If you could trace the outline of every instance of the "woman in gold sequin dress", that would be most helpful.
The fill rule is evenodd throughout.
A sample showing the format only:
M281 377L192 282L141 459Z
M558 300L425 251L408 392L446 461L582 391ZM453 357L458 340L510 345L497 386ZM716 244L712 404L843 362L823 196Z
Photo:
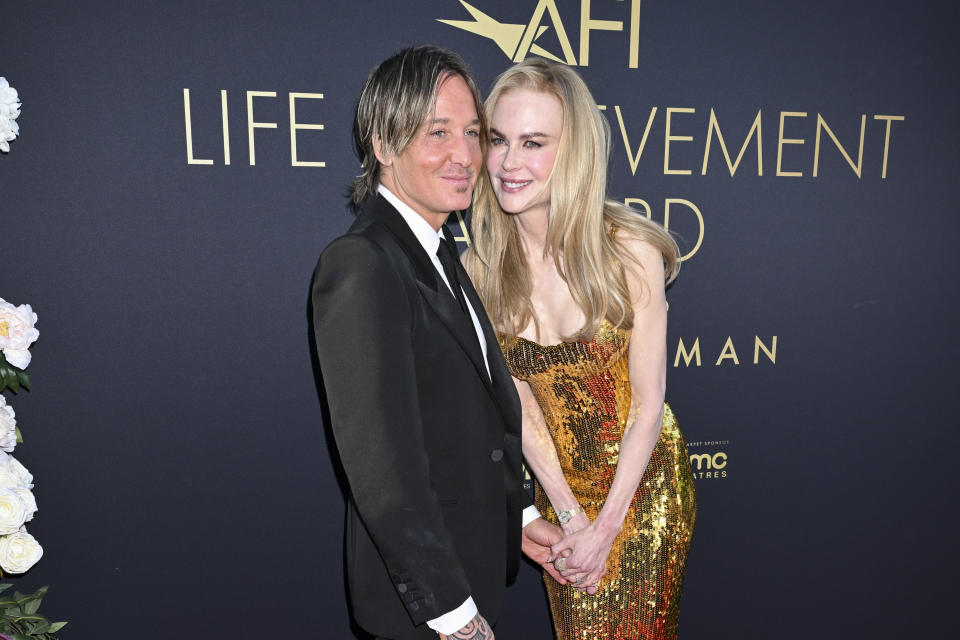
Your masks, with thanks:
M559 640L676 638L681 589L695 516L695 492L684 440L670 407L664 403L666 368L666 305L664 288L675 276L679 263L677 245L661 227L605 196L606 168L610 129L581 78L566 66L531 59L505 71L498 79L486 103L492 131L486 161L488 175L478 185L473 207L473 245L463 257L496 329L523 405L523 453L535 476L536 503L544 517L562 526L567 537L552 549L568 585L544 576L555 629Z

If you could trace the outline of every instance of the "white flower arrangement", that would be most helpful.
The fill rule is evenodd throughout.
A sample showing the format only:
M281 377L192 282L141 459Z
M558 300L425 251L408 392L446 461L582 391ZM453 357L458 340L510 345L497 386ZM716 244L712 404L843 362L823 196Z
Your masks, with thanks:
M35 327L37 316L29 305L14 306L0 298L0 571L9 574L21 574L31 569L42 557L43 549L37 540L26 531L25 523L30 522L38 507L33 492L33 476L19 461L9 454L22 439L13 408L8 404L2 392L8 390L16 394L22 389L30 390L30 381L24 370L31 361L30 347L40 334ZM47 590L45 585L33 593L0 596L0 640L56 640L55 633L65 626L67 622L51 622L36 612ZM10 138L5 138L3 127L19 114L19 104L14 90L0 76L0 148L7 152ZM0 593L14 586L9 582L0 583Z
M7 153L11 150L9 145L19 134L19 126L16 121L20 113L21 104L16 89L10 86L6 78L0 76L0 151Z
M32 519L37 507L33 492L33 476L19 461L9 454L22 439L13 408L0 393L0 570L9 573L23 573L42 557L42 549L37 541L25 531L24 524ZM35 327L37 316L29 305L16 306L0 298L0 392L8 388L16 394L21 388L30 389L29 379L24 371L31 361L30 347L40 334ZM4 81L0 86L0 123L4 116Z

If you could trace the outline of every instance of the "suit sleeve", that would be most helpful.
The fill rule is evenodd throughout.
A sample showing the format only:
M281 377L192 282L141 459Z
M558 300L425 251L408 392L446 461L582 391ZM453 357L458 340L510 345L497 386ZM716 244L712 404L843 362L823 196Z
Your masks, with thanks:
M315 337L334 437L356 508L382 558L413 623L420 624L458 608L472 593L442 516L431 480L419 407L412 335L413 314L405 283L380 246L361 235L347 235L334 242L323 252L315 272L312 293Z

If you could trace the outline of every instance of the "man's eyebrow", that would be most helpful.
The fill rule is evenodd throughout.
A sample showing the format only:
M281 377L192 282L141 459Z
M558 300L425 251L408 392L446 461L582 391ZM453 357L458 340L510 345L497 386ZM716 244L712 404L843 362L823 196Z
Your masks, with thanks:
M438 124L449 124L451 118L433 118L424 123L429 127ZM476 118L469 123L468 122L468 126L480 125L480 118Z

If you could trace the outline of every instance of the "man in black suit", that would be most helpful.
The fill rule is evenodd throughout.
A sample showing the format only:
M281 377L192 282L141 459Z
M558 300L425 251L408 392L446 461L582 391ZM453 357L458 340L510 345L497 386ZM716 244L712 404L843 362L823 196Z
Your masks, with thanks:
M450 212L468 208L486 145L485 117L477 86L463 60L452 52L426 46L402 51L373 69L364 85L353 130L363 172L353 184L352 201L359 214L349 231L324 249L315 271L313 289L314 331L334 436L349 486L346 529L346 570L353 615L360 626L375 635L399 640L440 638L494 638L490 628L501 611L505 583L517 573L522 538L524 551L556 575L548 561L549 547L563 536L560 530L538 517L521 485L520 405L492 329L471 282L457 260L454 242L441 229Z

